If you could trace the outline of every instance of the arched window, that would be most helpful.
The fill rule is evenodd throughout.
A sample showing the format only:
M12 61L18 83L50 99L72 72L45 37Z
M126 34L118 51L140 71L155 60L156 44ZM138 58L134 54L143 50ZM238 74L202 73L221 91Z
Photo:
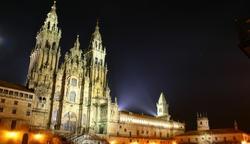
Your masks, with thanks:
M47 29L50 29L50 22L48 22L48 25Z
M159 108L159 112L162 112L162 108Z
M96 49L98 46L97 45L97 41L95 41L95 45Z
M69 96L69 100L72 102L75 102L76 96L76 92L75 91L71 91Z
M52 47L53 50L57 49L56 48L56 42L53 42Z
M71 81L71 86L77 86L77 79L76 78L72 78Z
M95 64L99 63L98 62L98 58L95 58Z
M100 60L100 64L101 66L103 62L101 61L103 60Z
M45 47L48 48L50 48L50 45L47 39Z

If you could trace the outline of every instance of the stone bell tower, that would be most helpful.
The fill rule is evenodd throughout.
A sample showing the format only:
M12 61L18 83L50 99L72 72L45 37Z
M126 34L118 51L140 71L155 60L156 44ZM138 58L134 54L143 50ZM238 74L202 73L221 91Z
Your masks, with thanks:
M169 109L168 111L169 106L167 102L166 101L164 93L162 92L160 95L159 99L156 105L157 109L157 117L159 117L163 119L170 120Z
M37 110L33 114L37 119L41 118L39 123L35 123L43 127L48 127L50 121L48 121L51 109L51 98L53 91L55 76L58 66L60 55L60 51L59 44L61 37L61 31L58 27L58 20L56 12L56 3L54 0L54 3L44 22L44 23L38 32L36 38L36 42L35 46L32 51L30 56L30 60L27 78L27 88L34 89L36 96L36 104L35 106Z
M109 90L107 82L107 66L105 62L106 50L102 43L102 38L99 29L99 23L97 20L97 22L94 33L92 34L89 46L85 52L84 55L86 60L86 64L87 74L90 80L89 87L89 97L91 102L89 112L90 110L89 122L90 126L89 127L90 131L93 131L97 133L106 133L107 123L107 118L108 100L109 96L107 95L107 91Z
M209 130L210 129L209 126L209 121L207 116L201 114L197 114L197 130L200 131Z

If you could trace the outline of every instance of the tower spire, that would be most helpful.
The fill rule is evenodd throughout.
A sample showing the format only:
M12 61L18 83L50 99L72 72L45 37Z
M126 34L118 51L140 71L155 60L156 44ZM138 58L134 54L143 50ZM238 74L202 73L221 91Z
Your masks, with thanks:
M56 11L56 0L54 0L53 3L52 8L51 6L51 11Z
M79 35L78 34L74 45L74 47L77 49L79 49L80 45L79 39Z
M168 120L170 119L169 110L168 112L169 105L167 103L165 96L163 92L161 92L159 99L156 105L157 109L157 116L160 117L164 118L164 119Z
M93 41L94 39L99 41L101 44L102 40L101 35L99 29L100 31L99 23L99 19L97 19L94 33L93 33L92 37Z
M56 12L56 1L54 0L54 2L52 6L51 5L51 9L50 11L47 15L47 17L42 28L42 29L46 29L58 31L57 24L58 24L58 20Z
M158 102L159 103L164 103L165 105L166 101L165 96L163 92L161 92Z

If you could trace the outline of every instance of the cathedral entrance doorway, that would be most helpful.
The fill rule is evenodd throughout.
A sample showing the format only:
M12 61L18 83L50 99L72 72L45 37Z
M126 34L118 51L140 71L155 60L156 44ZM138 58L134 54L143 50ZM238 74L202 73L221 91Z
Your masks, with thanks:
M75 113L73 112L69 112L67 113L63 116L62 123L63 121L63 126L64 130L72 132L75 132L76 131L77 117Z

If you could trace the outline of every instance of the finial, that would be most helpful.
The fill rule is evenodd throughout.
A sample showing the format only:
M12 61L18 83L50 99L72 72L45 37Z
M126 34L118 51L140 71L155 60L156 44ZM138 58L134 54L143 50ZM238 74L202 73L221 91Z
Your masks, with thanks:
M52 8L51 6L52 10L56 10L56 0L53 1L53 5Z
M76 40L79 44L79 35L77 35L77 38Z
M97 18L96 25L96 30L99 30L99 18Z
M79 40L79 36L78 34L75 42L75 46L78 50L80 44Z
M117 105L117 97L115 97L115 102Z

